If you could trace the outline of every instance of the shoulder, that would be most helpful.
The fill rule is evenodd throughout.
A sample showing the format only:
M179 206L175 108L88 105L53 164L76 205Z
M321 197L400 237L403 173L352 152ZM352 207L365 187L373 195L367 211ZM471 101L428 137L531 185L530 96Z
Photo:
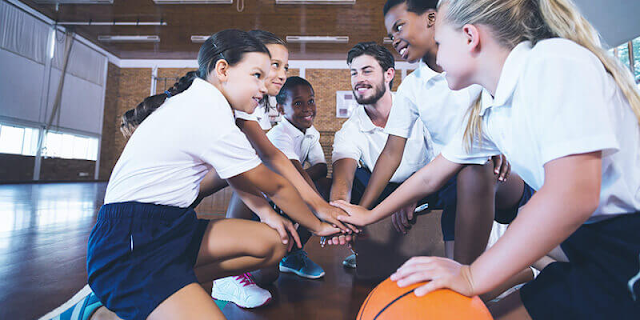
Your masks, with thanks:
M544 40L539 42L532 48L527 60L525 71L522 75L525 79L540 73L548 75L559 74L578 71L582 74L588 72L605 73L604 67L596 55L586 48L570 40L561 38L553 38Z

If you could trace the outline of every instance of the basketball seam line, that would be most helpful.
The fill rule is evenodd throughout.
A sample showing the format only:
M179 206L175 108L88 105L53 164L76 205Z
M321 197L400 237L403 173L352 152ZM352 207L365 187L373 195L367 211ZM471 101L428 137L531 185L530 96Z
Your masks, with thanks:
M375 320L388 308L394 303L400 299L406 296L414 291L416 289L413 289L403 294L392 301L386 306L381 310L378 313L374 318L374 320Z

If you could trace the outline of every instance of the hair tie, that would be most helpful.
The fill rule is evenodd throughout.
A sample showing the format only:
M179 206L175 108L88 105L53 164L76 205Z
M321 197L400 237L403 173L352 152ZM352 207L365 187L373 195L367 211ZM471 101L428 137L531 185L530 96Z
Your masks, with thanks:
M168 98L172 97L171 93L167 90L163 93L165 93L167 97Z

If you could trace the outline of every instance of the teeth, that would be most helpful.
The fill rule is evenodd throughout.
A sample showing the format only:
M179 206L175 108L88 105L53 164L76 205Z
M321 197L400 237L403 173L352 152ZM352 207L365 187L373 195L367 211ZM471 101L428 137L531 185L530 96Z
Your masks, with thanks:
M399 53L400 53L400 55L404 56L405 52L406 54L407 48L402 48L404 49L401 49Z

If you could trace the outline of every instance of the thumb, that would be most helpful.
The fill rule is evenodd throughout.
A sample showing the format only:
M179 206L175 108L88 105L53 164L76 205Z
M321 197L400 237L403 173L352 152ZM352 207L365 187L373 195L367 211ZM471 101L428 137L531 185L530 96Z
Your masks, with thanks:
M335 206L343 210L349 215L352 213L348 212L352 205L342 200L337 200L339 201L331 202L331 205ZM338 218L344 217L347 215L339 215Z

